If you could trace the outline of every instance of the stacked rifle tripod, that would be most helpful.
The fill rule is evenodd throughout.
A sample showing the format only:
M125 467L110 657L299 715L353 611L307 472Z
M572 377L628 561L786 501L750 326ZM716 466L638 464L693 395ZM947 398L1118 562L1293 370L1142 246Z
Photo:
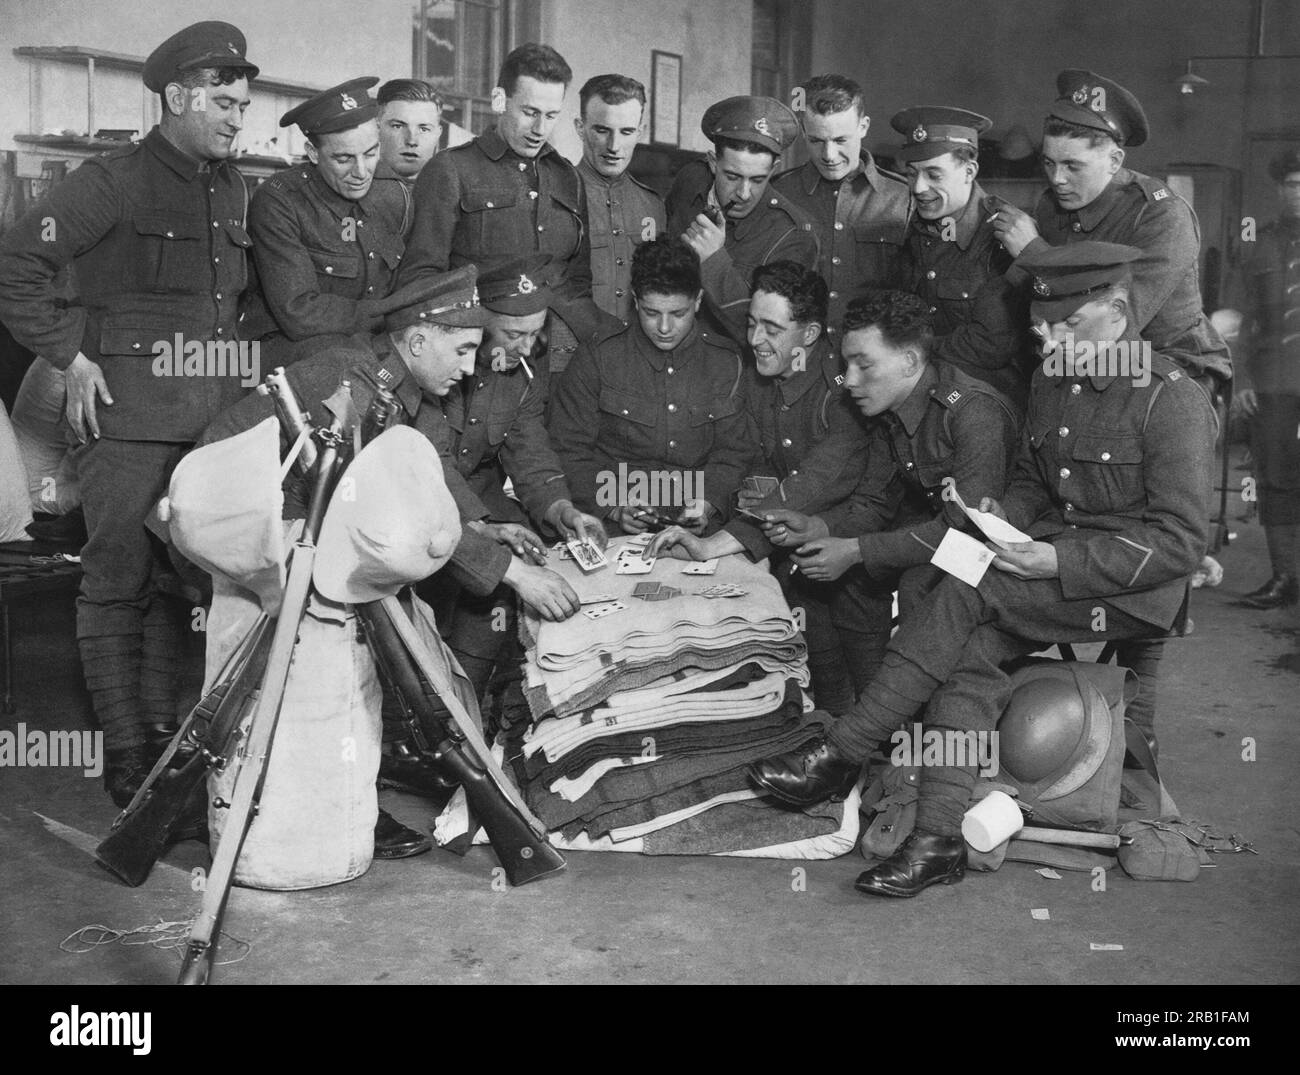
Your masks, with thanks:
M332 421L315 427L300 407L282 369L275 370L258 390L272 397L299 476L311 484L305 524L291 552L282 600L275 616L263 611L228 659L214 684L183 721L178 733L96 852L98 862L128 885L140 886L199 800L206 798L208 774L237 767L229 802L215 801L214 807L229 810L185 949L178 984L205 984L210 980L222 923L241 850L257 814L299 630L311 594L318 539L327 508L357 440L385 435L394 409L378 395L358 433L348 382L323 403ZM416 631L395 591L391 596L353 606L382 679L401 704L413 741L430 757L447 783L464 789L471 817L471 832L481 824L510 884L521 885L562 870L565 862L494 759L475 718L477 700L450 652L436 639Z

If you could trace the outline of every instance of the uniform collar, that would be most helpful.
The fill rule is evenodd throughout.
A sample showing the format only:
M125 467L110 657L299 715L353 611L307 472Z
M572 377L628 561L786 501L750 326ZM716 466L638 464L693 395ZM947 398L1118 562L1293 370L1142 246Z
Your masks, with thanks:
M930 404L934 386L938 381L938 373L933 363L927 363L925 369L913 390L900 406L892 412L910 437L914 436Z
M578 163L577 168L585 182L611 189L633 181L629 169L625 169L621 174L612 180L604 176L588 163L585 156Z
M979 184L974 183L968 201L954 221L956 230L953 238L958 248L964 251L968 249L982 222L981 204L985 195ZM917 214L913 219L917 229L924 233L937 235L942 232L945 218L937 221L926 221Z
M185 154L162 133L160 126L154 126L143 139L144 145L165 164L186 181L191 181L210 170L214 171L226 162L222 161L200 161Z
M553 146L548 142L544 142L535 158L525 158L514 153L495 126L477 137L476 143L482 152L493 161L499 161L508 154L523 161L538 160L555 151Z
M1069 214L1079 222L1083 231L1090 232L1105 218L1122 195L1122 190L1132 182L1134 174L1126 168L1120 168L1105 189L1090 203Z
M397 397L407 415L414 418L423 400L423 392L404 361L395 349L386 333L381 333L371 337L371 345L375 360L372 371L376 380Z
M837 357L832 351L824 333L814 345L805 369L784 380L777 381L774 386L783 403L792 405L820 383L838 391L844 380L838 371L840 365Z
M872 155L863 149L860 153L858 168L840 181L828 181L824 179L811 159L803 165L802 185L806 194L812 195L820 183L855 183L861 181L875 190L881 180Z
M327 185L317 165L308 163L304 165L310 177L309 186L317 198L341 221L349 217L362 217L366 215L376 179L372 179L371 187L361 200L352 200L343 197Z
M1119 379L1119 374L1109 375L1102 372L1099 366L1098 371L1088 377L1095 389L1100 392L1105 390L1115 381ZM1124 333L1117 342L1125 342L1129 344L1131 349L1134 345L1141 346L1142 341L1140 336L1130 317Z
M762 200L746 217L734 222L728 221L730 231L738 242L746 239L753 230L760 226L759 222L765 213L784 210L782 197L770 184L763 196Z
M689 352L700 338L701 329L697 320L688 336L672 352L664 352L655 347L641 328L639 322L630 326L627 331L633 333L634 345L638 352L656 372L663 372L671 362L676 364L686 359Z
M385 161L381 160L376 168L374 177L375 181L384 180L393 180L401 183L409 188L413 187L415 179L408 179L400 175L388 165Z

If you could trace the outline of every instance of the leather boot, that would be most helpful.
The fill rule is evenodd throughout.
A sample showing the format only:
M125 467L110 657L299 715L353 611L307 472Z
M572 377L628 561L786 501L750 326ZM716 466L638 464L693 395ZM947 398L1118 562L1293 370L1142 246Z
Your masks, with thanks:
M414 749L408 742L398 741L386 744L380 758L379 777L401 788L445 804L456 786L446 780L439 765L431 758Z
M1294 574L1280 574L1274 576L1265 586L1242 599L1243 603L1249 607L1264 610L1287 607L1297 604L1300 599L1300 582Z
M106 750L103 778L103 786L118 809L124 809L130 802L143 783L151 769L155 759L147 745L142 743L118 749Z
M960 836L941 836L915 830L894 854L858 877L854 886L856 890L868 894L906 898L915 896L925 888L936 883L953 884L963 879L967 862L967 853L964 839Z
M786 803L797 806L813 805L833 796L842 798L849 793L861 770L861 763L848 760L825 740L815 739L806 743L798 750L753 762L747 768L748 778L763 791Z
M385 811L380 809L374 833L374 858L379 859L397 859L415 856L431 850L432 843L429 837L402 824Z

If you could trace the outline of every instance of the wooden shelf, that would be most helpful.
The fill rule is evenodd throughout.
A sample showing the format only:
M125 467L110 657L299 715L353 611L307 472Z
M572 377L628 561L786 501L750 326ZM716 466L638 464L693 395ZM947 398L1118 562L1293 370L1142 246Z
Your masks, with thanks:
M21 46L14 49L14 54L38 60L105 69L129 71L138 73L143 71L147 58L72 45L68 46ZM326 88L281 80L266 78L259 75L253 85L260 91L307 98Z

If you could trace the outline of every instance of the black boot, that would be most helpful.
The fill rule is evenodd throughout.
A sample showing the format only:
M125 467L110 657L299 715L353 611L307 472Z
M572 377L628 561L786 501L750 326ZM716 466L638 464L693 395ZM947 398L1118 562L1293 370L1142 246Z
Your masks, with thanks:
M120 809L124 809L130 802L151 770L155 758L146 744L139 744L119 749L106 750L103 784L114 804Z
M385 811L380 809L374 833L374 858L379 859L397 859L415 856L431 850L432 844L429 837L402 824Z
M449 799L456 786L446 780L438 764L430 757L414 749L408 742L396 741L385 745L380 757L379 775L381 779L444 805Z
M848 760L825 740L815 738L799 749L782 755L761 759L749 765L747 771L750 780L765 792L786 803L797 806L813 805L833 796L843 797L849 793L861 770L861 763Z
M967 862L966 844L962 836L946 837L914 830L897 851L878 865L862 873L855 882L854 888L862 893L904 898L913 897L932 884L954 884L963 878Z
M1249 607L1264 610L1287 607L1297 604L1300 599L1300 582L1294 574L1280 574L1274 576L1265 586L1243 597L1243 603Z

